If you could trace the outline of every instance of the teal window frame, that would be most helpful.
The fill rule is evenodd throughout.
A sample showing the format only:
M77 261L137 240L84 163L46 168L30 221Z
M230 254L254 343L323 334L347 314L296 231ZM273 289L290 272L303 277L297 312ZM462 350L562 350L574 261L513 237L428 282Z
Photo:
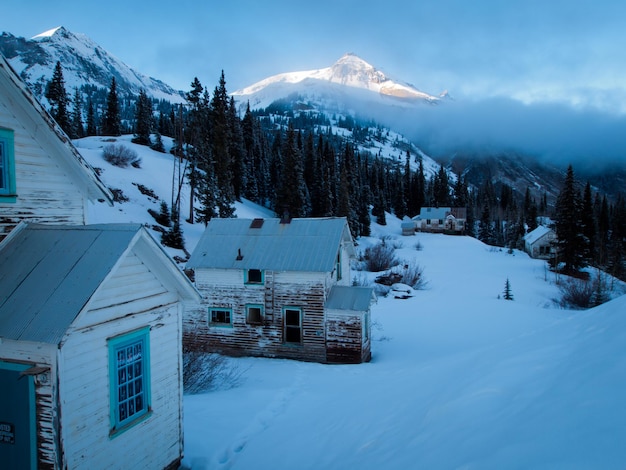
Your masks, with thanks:
M16 201L16 188L14 150L14 133L12 129L0 128L0 202L5 203L12 203Z
M342 262L341 264L342 258L341 253L341 249L338 251L336 263L337 277L336 275L337 281L341 281L342 279Z
M265 317L264 306L261 304L246 304L245 308L246 316L246 323L248 324L255 325L259 325L263 323ZM250 318L250 309L253 309L251 308L259 309L260 313L260 320L258 321L251 321Z
M231 308L223 307L208 307L208 317L209 325L215 327L233 327L233 314ZM213 321L219 318L219 315L216 315L220 312L224 313L224 319L229 321Z
M265 274L263 270L257 269L246 269L244 272L244 283L248 285L264 285L265 279ZM260 273L260 277L261 277L260 281L252 280L250 280L250 272L252 271Z
M114 437L147 418L151 413L151 390L150 347L149 326L138 330L115 337L108 340L109 357L110 397L110 437ZM142 407L137 411L137 405Z

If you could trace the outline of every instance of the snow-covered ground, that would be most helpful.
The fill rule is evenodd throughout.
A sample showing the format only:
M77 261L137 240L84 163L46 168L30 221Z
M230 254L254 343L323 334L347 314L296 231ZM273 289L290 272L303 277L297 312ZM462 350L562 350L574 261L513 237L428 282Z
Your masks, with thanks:
M228 359L230 366L241 374L238 385L184 398L185 466L194 469L516 469L617 469L626 467L626 405L626 295L584 313L559 309L553 301L560 294L544 263L515 250L514 254L487 246L472 238L429 234L401 237L400 221L389 215L387 227L373 225L373 237L359 240L359 250L384 238L398 246L397 257L406 262L417 262L424 270L427 286L406 301L382 296L373 307L372 362L358 365L326 365L285 360L253 358ZM172 156L141 150L142 169L116 169L103 161L98 147L105 144L96 137L75 142L92 166L103 168L102 178L107 185L122 189L132 201L112 208L97 204L93 211L90 222L148 222L145 204L159 205L141 194L132 182L144 184L169 202ZM247 202L236 207L240 218L272 215ZM188 250L192 249L204 226L183 224ZM515 300L501 299L507 277ZM354 272L357 278L372 278L373 274Z

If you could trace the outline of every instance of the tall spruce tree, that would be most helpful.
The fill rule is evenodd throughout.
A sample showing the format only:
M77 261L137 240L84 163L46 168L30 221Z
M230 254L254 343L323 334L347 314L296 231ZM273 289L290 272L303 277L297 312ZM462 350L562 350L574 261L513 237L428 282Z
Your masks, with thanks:
M230 146L231 140L231 129L229 121L229 106L230 100L226 88L226 83L224 73L222 70L218 85L215 89L211 102L211 151L213 160L218 193L217 203L220 217L225 218L232 217L234 213L235 192L233 182L233 167L232 154Z
M145 90L141 89L136 105L135 116L135 133L132 142L141 145L149 146L152 144L151 137L153 116L152 103Z
M77 87L74 94L72 114L71 127L71 132L70 136L75 139L85 137L85 129L83 124L82 113L82 107L83 103L81 93Z
M51 80L46 84L45 96L50 104L50 113L57 123L65 133L71 136L72 134L72 130L68 111L69 99L67 95L61 64L57 61Z
M93 136L97 135L97 126L96 119L93 102L91 98L89 98L88 103L87 117L86 136Z
M576 183L572 166L569 164L563 186L558 196L556 204L556 218L555 222L557 239L557 255L553 263L553 268L560 269L559 263L563 263L562 271L566 274L571 274L578 271L584 265L585 241L582 232L581 211L581 199L580 194L576 187Z
M290 122L286 135L282 149L282 174L277 192L277 197L275 207L276 212L282 216L285 212L291 217L302 217L307 215L306 198L308 192L304 181L302 156L297 144L295 130Z
M101 134L107 136L121 136L121 121L117 91L117 87L115 77L113 77L111 83L109 92L107 96L107 104L102 123Z

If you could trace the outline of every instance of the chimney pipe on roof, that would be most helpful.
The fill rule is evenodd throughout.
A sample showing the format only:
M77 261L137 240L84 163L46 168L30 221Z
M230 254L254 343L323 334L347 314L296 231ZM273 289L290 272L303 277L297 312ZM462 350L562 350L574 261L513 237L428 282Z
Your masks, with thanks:
M283 215L280 221L280 224L290 224L291 220L291 217L288 210L286 208L283 213Z
M238 254L236 258L237 261L241 261L243 259L243 255L241 254L241 250L239 247L238 252Z

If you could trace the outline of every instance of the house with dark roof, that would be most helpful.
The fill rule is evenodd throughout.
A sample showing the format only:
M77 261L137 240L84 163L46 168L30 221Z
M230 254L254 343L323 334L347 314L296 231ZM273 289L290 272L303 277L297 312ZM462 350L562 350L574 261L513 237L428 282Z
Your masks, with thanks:
M375 298L372 288L351 286L350 261L356 254L346 218L272 219L211 219L186 265L192 271L197 289L202 293L203 301L200 308L187 311L184 318L184 344L191 349L227 354L285 358L326 363L358 363L371 360L371 334L370 307Z

